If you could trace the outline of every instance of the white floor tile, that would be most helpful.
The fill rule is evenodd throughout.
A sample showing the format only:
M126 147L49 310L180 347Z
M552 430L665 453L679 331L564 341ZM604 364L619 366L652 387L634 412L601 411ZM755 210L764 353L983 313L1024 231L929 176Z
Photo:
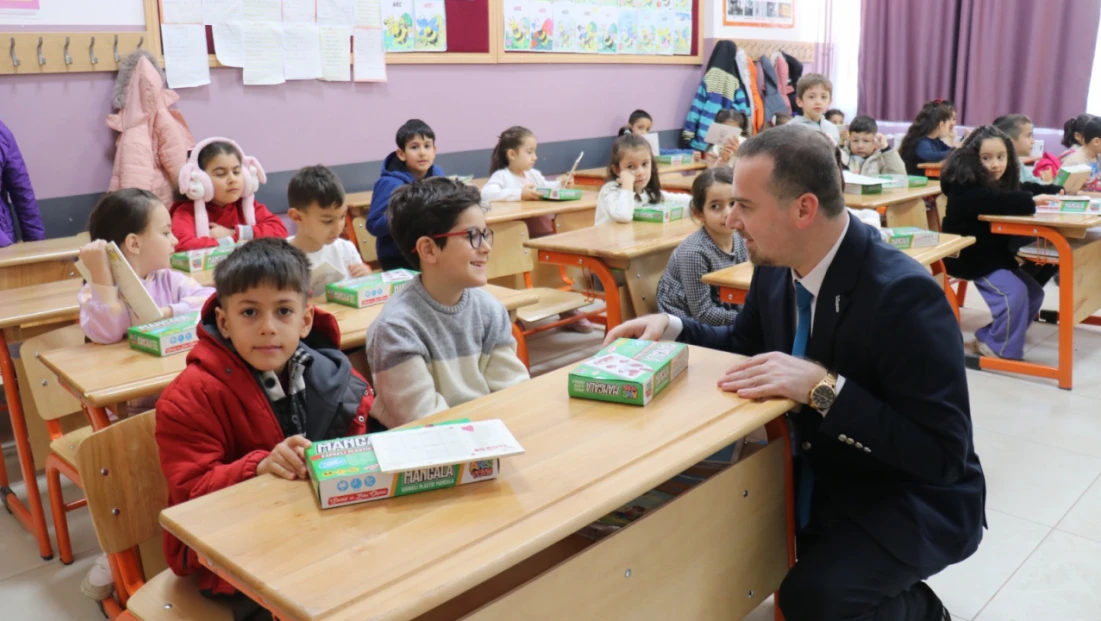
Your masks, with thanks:
M78 557L70 567L54 562L34 570L0 581L0 601L7 612L19 611L17 616L4 618L51 621L94 621L103 619L97 604L80 593L80 583L98 555L94 552Z
M1074 331L1073 377L1075 394L1095 398L1101 398L1101 333L1088 326L1077 326ZM1025 361L1046 365L1055 366L1058 362L1058 334L1053 334L1026 352ZM1047 380L1051 385L1055 385L1053 380Z
M1093 484L1056 527L1060 530L1101 543L1101 477L1093 483ZM1101 575L1097 578L1101 583Z
M973 619L1040 543L1052 529L996 511L988 510L987 514L989 527L977 552L971 557L931 578L928 582L951 613L965 619Z
M743 621L773 621L775 617L773 596L770 597L764 601L753 611L745 617L744 616Z
M1056 525L1101 473L1101 459L982 429L975 429L976 450L984 467L987 486L987 508L1052 527Z
M1101 575L1101 543L1078 537L1056 530L1049 535L980 614L976 617L976 621L1096 621L1101 615L1101 591L1098 587Z

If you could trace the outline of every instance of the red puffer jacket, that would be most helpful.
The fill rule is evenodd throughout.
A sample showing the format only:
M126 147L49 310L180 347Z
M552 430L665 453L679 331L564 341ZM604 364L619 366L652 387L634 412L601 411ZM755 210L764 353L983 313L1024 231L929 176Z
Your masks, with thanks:
M186 369L165 389L156 406L156 437L161 463L169 488L170 507L255 477L257 466L285 436L266 395L247 363L223 340L215 324L216 295L204 306L198 344L188 353ZM302 342L314 359L303 375L306 383L307 437L312 441L365 434L374 396L370 386L339 350L339 329L334 316L315 308L312 331ZM177 575L199 574L199 588L208 593L231 594L236 590L200 565L195 553L166 531L163 543L167 562Z

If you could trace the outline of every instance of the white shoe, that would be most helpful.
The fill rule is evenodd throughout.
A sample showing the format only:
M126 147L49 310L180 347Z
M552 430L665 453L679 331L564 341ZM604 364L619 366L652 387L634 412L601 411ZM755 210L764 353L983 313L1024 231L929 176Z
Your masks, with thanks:
M995 358L1003 358L998 354L984 342L976 338L976 349L979 355L986 357Z
M82 581L81 590L84 595L96 601L101 601L110 597L114 589L114 583L107 554L98 557Z

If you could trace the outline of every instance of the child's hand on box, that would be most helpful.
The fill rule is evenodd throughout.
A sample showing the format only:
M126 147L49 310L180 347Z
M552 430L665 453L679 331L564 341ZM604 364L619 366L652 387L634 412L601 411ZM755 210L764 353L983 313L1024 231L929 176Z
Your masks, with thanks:
M535 187L529 184L523 187L521 196L521 200L526 201L531 201L540 200L540 196Z
M1054 202L1059 200L1058 196L1054 195L1048 195L1038 195L1034 197L1034 201L1037 206L1039 206Z
M349 266L349 272L352 278L356 278L370 275L372 272L371 268L365 263L360 263Z
M87 268L92 279L92 284L107 286L114 286L115 284L107 255L107 242L103 240L96 240L82 246L79 251L79 258Z
M257 466L256 475L271 474L288 480L307 479L307 472L304 457L304 450L313 443L300 434L288 438L274 447L270 454Z
M228 228L215 223L210 225L210 233L212 238L217 239L221 239L227 237L233 237L235 233L234 230Z

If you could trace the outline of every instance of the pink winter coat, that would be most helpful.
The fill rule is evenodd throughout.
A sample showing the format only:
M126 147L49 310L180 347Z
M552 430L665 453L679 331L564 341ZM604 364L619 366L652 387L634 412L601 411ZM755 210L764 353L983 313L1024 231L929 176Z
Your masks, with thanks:
M168 108L180 98L174 91L166 88L161 75L145 55L137 58L126 88L125 104L117 113L109 115L106 120L107 126L121 133L117 139L114 165L109 191L125 188L137 188L151 191L166 205L172 205L175 182L183 165L187 162L188 150L196 143L187 125L179 111ZM127 78L120 68L120 80Z

